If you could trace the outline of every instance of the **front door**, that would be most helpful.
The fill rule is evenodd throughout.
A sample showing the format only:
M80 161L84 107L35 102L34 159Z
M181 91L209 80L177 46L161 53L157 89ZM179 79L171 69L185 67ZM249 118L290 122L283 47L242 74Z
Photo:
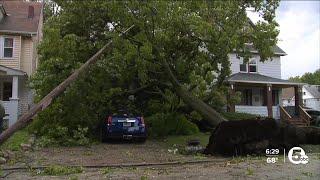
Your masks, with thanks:
M12 82L3 82L2 97L2 101L9 101L12 95Z

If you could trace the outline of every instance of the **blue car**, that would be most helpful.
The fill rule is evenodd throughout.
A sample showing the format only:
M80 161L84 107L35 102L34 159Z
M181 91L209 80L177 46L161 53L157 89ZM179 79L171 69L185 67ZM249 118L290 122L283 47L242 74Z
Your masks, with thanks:
M105 129L104 140L117 139L121 139L132 140L130 139L138 140L142 142L146 141L147 135L147 131L144 120L142 116L130 116L127 114L124 114L120 115L115 115L109 116L106 118L104 127Z

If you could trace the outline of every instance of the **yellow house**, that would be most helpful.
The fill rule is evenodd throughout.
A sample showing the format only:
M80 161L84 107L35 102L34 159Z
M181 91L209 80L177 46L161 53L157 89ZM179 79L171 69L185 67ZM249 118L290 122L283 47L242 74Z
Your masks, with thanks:
M33 104L33 92L27 85L27 81L37 68L38 63L37 50L37 46L42 38L43 14L43 3L19 1L0 1L0 100L5 109L7 115L5 123L10 126L17 121L18 117L27 111Z

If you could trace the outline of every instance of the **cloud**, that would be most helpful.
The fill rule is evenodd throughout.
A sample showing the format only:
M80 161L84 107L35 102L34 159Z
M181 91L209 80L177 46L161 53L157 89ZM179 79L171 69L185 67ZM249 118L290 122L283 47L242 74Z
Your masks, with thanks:
M282 78L286 79L292 76L302 75L307 72L313 72L320 68L320 1L281 1L280 5L276 13L276 19L280 26L280 33L278 37L279 39L278 45L289 55L281 57ZM252 12L248 12L249 18L254 22L256 22L261 18Z
M294 76L301 75L307 72L313 72L320 67L320 1L282 1L279 8L277 12L277 20L280 25L279 43L278 44L288 55L281 58L282 70L282 78L288 78Z

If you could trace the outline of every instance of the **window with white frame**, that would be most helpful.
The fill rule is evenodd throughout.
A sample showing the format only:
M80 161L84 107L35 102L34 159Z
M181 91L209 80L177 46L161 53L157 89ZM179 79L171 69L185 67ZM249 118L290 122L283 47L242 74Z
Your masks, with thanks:
M250 60L248 64L248 68L249 66L248 71L252 73L253 72L257 72L257 61L254 57L254 59L250 59Z
M13 56L13 42L14 42L13 38L8 37L4 37L3 40L3 57L6 58L12 58Z
M253 73L257 72L257 59L255 58L251 58L249 61L249 63L245 63L245 62L242 57L240 60L240 72L246 72Z
M247 72L247 63L244 62L243 58L241 58L240 61L240 72Z

